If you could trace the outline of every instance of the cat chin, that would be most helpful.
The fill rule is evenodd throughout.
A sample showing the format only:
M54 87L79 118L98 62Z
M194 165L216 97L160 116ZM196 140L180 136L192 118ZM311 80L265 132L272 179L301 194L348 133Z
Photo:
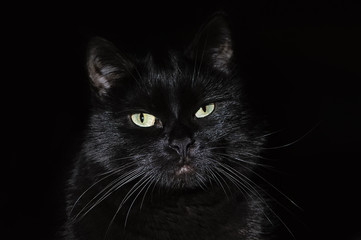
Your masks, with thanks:
M172 188L174 189L187 190L201 189L204 182L200 182L200 181L197 177L197 175L194 170L185 170L186 167L182 167L176 174L172 182L173 184ZM186 171L190 171L191 172L186 172Z
M193 181L190 181L182 179L182 180L175 181L171 188L172 189L178 191L176 190L182 191L193 190L197 189L201 189L201 187Z
M178 169L175 173L176 176L181 176L186 174L190 174L190 173L194 172L194 170L190 165L186 164L184 165Z

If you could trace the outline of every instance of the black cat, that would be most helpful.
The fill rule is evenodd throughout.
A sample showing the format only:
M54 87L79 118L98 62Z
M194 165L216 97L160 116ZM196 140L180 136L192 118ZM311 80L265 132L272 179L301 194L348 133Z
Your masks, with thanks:
M182 51L170 51L164 56L149 54L143 59L132 58L120 53L112 43L100 38L93 39L89 45L87 63L94 99L86 137L74 166L67 192L67 221L64 232L66 240L163 239L207 239L237 239L252 240L266 239L269 223L267 202L252 179L264 141L262 130L252 119L245 103L241 78L238 74L230 28L223 15L216 15L204 26L189 47Z

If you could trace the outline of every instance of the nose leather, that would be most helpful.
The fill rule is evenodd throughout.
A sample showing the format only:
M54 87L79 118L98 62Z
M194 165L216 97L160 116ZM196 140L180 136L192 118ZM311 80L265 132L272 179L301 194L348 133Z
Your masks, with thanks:
M169 147L174 150L183 158L187 157L189 147L195 142L190 138L188 137L183 137L185 138L178 139L174 139L169 142Z

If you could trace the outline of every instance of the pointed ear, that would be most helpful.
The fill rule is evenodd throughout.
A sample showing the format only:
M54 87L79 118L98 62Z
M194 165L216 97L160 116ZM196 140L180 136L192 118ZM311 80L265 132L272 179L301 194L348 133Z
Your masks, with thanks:
M104 39L99 37L95 37L89 42L87 54L87 67L89 76L92 86L93 86L98 97L104 97L109 92L110 88L116 84L122 78L129 72L132 67L131 62L121 55L118 50L113 44L108 41Z
M215 68L221 71L228 73L230 69L230 65L233 55L233 45L232 41L230 28L227 20L225 14L221 13L217 13L203 26L190 46L188 53L190 57L196 61L203 61L208 60L213 66Z

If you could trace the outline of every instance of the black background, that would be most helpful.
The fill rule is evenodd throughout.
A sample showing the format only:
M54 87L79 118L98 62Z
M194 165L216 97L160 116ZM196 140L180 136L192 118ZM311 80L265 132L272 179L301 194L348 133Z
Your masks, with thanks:
M281 195L277 196L291 213L280 209L280 214L297 239L361 239L360 174L361 97L359 83L361 79L361 5L348 1L322 2L318 1L293 3L278 1L245 1L240 3L230 2L218 3L172 2L165 5L135 3L131 5L102 3L82 5L19 5L2 8L10 14L2 19L2 117L5 121L3 138L2 177L1 206L7 239L53 239L54 234L63 220L63 187L66 173L86 120L89 94L85 66L85 46L90 37L97 35L118 43L122 49L130 52L143 53L152 47L173 42L186 42L212 13L221 9L227 12L231 21L237 49L249 90L250 99L255 109L266 115L272 131L281 130L270 136L270 146L281 146L299 140L293 144L265 152L270 164L275 166L277 170L265 175L271 182L300 206L302 211L285 200ZM289 234L284 239L293 239Z

